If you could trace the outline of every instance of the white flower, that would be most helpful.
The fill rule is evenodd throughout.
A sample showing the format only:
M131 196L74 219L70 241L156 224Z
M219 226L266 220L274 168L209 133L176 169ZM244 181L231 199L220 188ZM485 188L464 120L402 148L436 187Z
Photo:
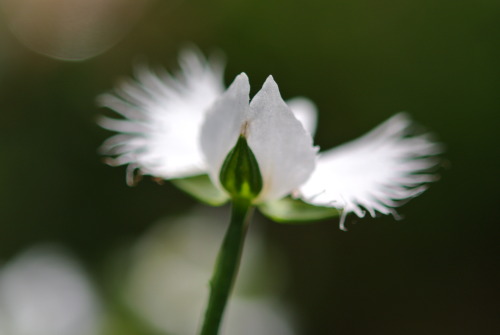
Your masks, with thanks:
M223 68L219 63L208 63L199 52L186 51L180 56L181 71L175 76L164 74L160 77L144 67L137 72L137 80L123 83L114 94L105 94L102 103L124 116L125 120L103 118L101 126L119 133L104 143L103 149L106 154L114 156L109 163L117 165L129 164L129 172L138 169L144 174L167 179L173 179L208 174L216 188L222 189L219 179L222 164L240 136L244 136L256 159L263 179L263 187L254 203L262 204L264 213L272 215L275 208L284 208L278 201L289 194L315 206L337 209L342 212L341 228L346 214L353 212L360 217L365 216L364 208L373 216L378 212L390 215L400 203L423 192L427 183L437 179L428 170L437 164L437 160L431 157L441 152L440 146L432 141L427 134L411 136L412 122L406 114L397 114L361 138L319 154L312 140L316 125L316 109L313 103L304 98L296 98L285 103L281 97L277 85L270 75L262 88L250 102L248 77L241 73L224 93Z

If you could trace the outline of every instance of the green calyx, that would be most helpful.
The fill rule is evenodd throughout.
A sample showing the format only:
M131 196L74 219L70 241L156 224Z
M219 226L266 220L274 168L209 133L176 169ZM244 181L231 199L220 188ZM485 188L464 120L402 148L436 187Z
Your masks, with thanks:
M240 136L234 148L228 154L222 166L219 178L222 185L234 200L235 199L253 200L258 196L262 189L263 185L262 177L260 171L257 161L244 136Z

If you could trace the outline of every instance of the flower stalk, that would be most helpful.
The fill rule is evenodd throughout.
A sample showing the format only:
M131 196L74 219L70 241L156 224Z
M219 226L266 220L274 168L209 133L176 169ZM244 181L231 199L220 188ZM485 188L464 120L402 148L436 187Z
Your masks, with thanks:
M218 334L225 308L236 278L241 258L245 238L253 208L250 201L245 199L235 199L232 204L231 217L230 223L217 258L213 275L210 281L210 295L200 335L216 335Z

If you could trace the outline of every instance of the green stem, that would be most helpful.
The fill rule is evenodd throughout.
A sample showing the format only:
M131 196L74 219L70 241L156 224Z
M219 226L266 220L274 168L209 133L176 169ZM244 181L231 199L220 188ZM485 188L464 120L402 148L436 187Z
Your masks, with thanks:
M217 335L226 305L232 288L237 275L246 233L253 208L247 200L235 200L232 204L231 220L219 253L217 259L213 275L210 282L210 295L208 305L205 313L205 317L200 335Z

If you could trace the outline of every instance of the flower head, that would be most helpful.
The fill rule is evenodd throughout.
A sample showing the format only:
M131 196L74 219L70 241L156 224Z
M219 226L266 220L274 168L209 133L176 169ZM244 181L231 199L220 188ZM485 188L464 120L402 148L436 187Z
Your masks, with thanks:
M286 102L282 99L275 81L270 75L261 89L250 102L250 87L247 75L240 73L225 92L222 80L223 69L220 63L210 63L198 52L190 50L180 54L181 71L175 76L169 74L157 75L145 68L138 69L136 81L122 83L115 94L105 94L102 99L103 104L121 114L125 119L102 118L101 126L119 133L102 144L105 154L112 156L110 163L117 165L129 164L129 172L138 168L142 173L165 179L173 179L177 185L202 199L207 200L199 191L198 186L178 178L194 177L205 174L209 176L218 200L212 203L222 203L234 194L221 174L234 151L241 147L253 156L240 170L254 169L249 162L255 160L261 184L252 191L252 200L267 215L277 220L306 220L342 214L341 228L346 215L351 212L362 218L367 210L374 217L376 213L393 214L402 201L423 193L427 184L437 178L428 171L438 163L433 157L441 152L441 147L430 139L428 134L412 136L412 122L406 114L397 114L361 138L318 154L312 139L316 126L316 107L306 98L296 98Z
M202 127L201 138L201 146L207 163L209 175L217 186L221 167L230 150L234 147L240 136L246 138L249 147L255 156L258 163L263 182L262 189L257 197L256 203L279 199L290 193L309 178L314 168L317 150L313 146L311 135L307 133L290 108L281 98L277 85L272 77L268 78L261 89L249 104L249 94L250 88L248 78L245 74L239 74L233 83L208 111L205 122Z

